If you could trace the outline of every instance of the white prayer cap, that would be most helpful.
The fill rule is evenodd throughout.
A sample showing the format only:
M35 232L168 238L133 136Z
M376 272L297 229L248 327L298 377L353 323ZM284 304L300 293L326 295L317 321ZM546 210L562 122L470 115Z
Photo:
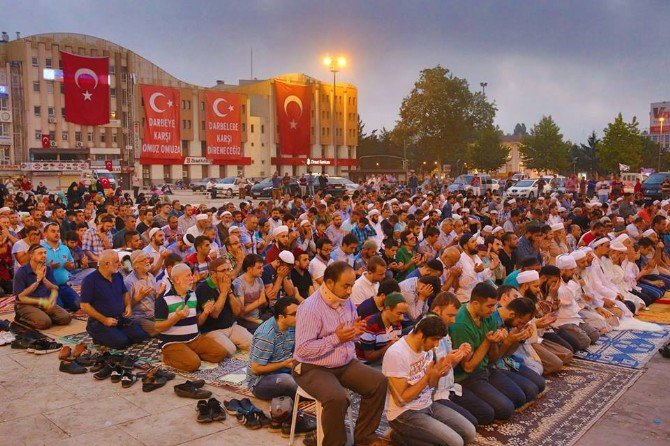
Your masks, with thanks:
M186 272L190 274L191 272L189 266L184 263L179 263L172 267L170 277L172 278L176 277L179 274L185 273Z
M241 230L239 226L233 225L228 230L229 234L232 234L234 232L240 232L241 234Z
M487 225L483 227L482 232L491 232L493 231L493 227L491 225Z
M615 200L618 202L622 201L623 199L623 197L619 197Z
M442 212L441 214L441 210L437 209L435 211L439 217L440 215L441 217Z
M299 225L301 226L299 227L301 227L311 224L309 220L307 219L305 219L301 221Z
M496 226L493 230L492 232L495 234L495 233L503 231L504 233L504 229L500 226Z
M454 205L452 207L453 212L455 212L461 207L459 203L454 203Z
M498 211L495 209L492 210L488 213L493 214L498 214Z
M619 223L624 223L625 221L623 217L616 217L616 222Z
M642 233L643 238L644 237L648 237L655 233L656 232L652 229L648 229Z
M468 220L468 222L472 224L476 224L478 221L477 219L473 217L469 217Z
M622 252L627 252L627 247L625 246L621 243L613 243L610 245L610 249L615 251Z
M544 201L545 198L542 196L540 196L536 199L539 201L540 200Z
M611 219L608 217L605 216L600 219L600 222L604 223L608 223L611 222Z
M580 260L586 257L586 251L579 249L574 251L569 255L575 260L575 261Z
M374 207L374 203L369 203L367 207L368 211L372 210Z
M592 253L593 251L594 250L590 247L586 246L586 247L579 248L586 253Z
M482 237L478 237L476 240L476 241L478 245L482 245L486 242L485 241Z
M226 216L224 215L231 216L232 216L232 213L228 211L225 211L221 213L221 216Z
M276 236L283 233L287 233L290 231L289 230L288 226L284 225L281 225L273 229L272 234L274 236Z
M561 223L558 223L550 225L550 227L552 231L559 231L564 229L564 225Z
M507 203L510 204L515 204L516 202L516 200L514 199L509 200Z
M602 237L592 242L592 247L594 248L611 241L606 237Z
M152 228L149 232L149 239L152 239L155 234L162 230L159 228Z
M379 210L375 209L373 209L368 213L368 217L369 215L370 217L374 215L380 215L380 214Z
M624 233L622 234L613 239L612 243L621 243L621 244L625 241L630 238L627 234Z
M197 214L195 218L196 218L196 221L199 221L208 219L208 215L203 213L204 214Z
M0 208L0 214L6 213L10 213L11 211L11 209L10 208L5 206L5 207Z
M556 266L560 269L568 270L569 269L573 269L577 268L576 261L571 255L561 255L556 258Z
M194 244L189 240L187 236L190 234L185 234L182 239L183 243L188 247L193 247Z
M660 201L658 200L656 200L652 203L655 205L661 204L660 203Z
M558 208L558 212L560 213L562 212L566 212L567 210L567 209L561 206L561 207Z
M457 214L453 214L452 217L453 220L462 220L462 217L461 216Z
M279 257L283 262L288 264L293 265L295 261L294 255L290 251L284 250L279 253Z
M528 283L531 282L539 280L539 275L537 271L533 270L526 270L528 271L523 271L518 274L517 279L518 284Z
M460 211L463 213L467 213L465 212L469 213L470 211L470 209L466 207L465 207Z

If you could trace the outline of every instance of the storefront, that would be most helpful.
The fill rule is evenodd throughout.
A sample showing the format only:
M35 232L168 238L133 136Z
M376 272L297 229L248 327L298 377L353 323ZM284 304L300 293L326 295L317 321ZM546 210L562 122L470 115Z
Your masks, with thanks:
M35 188L41 181L50 191L62 190L64 191L69 187L72 182L79 182L82 176L82 172L88 170L90 167L88 162L67 162L56 161L52 162L27 162L20 165L21 170L30 177Z

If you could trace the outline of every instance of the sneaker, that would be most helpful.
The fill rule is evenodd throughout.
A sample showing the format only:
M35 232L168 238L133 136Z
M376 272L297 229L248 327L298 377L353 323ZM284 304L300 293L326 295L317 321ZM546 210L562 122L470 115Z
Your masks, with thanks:
M9 345L16 339L12 333L8 331L4 331L0 332L0 346L5 345Z
M262 427L270 426L271 422L271 419L265 415L263 411L255 406L248 398L243 398L240 402L240 406L244 412L251 414L260 422Z
M20 336L15 338L15 339L11 344L11 348L14 349L28 349L32 347L32 346L36 341L33 339L31 339Z
M211 391L201 389L192 384L192 382L186 381L188 382L174 386L174 391L178 396L196 399L203 399L208 398L212 395Z
M114 368L110 365L105 363L95 374L94 372L94 378L98 380L104 380L108 378L114 370Z
M254 430L260 429L262 426L261 422L251 413L247 413L242 416L243 417L238 417L238 419L243 425L249 429Z
M202 423L210 423L213 421L211 408L207 400L199 400L196 406L197 416L197 422Z
M87 369L73 361L60 361L59 371L66 373L73 374L82 374L87 373Z
M312 432L316 431L316 420L312 417L307 416L302 412L298 412L294 434L296 436L302 436ZM282 424L281 429L283 437L290 438L291 422L289 421Z
M211 417L213 421L224 421L226 418L226 413L220 403L216 398L210 398L207 402L210 409Z
M43 339L37 341L32 347L28 349L28 351L38 355L42 355L46 354L60 351L63 345L61 343L55 342L47 339Z

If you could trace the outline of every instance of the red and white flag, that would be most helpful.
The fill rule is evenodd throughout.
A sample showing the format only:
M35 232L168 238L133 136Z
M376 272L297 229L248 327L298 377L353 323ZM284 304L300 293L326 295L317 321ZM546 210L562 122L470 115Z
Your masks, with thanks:
M41 140L42 146L43 149L47 149L51 147L50 137L48 134L44 135L43 133Z
M206 114L206 157L213 160L222 159L231 159L242 157L241 146L241 95L235 93L227 92L205 91Z
M110 111L109 62L108 57L89 57L76 55L60 51L60 56L62 61L65 103L65 121L82 125L101 125L108 124L110 120Z
M183 160L180 139L180 91L176 88L147 85L141 85L141 92L144 104L145 114L145 122L140 164L180 164Z
M275 81L276 108L276 112L279 129L280 154L285 155L310 155L311 139L310 119L311 117L311 88L307 86L296 85Z

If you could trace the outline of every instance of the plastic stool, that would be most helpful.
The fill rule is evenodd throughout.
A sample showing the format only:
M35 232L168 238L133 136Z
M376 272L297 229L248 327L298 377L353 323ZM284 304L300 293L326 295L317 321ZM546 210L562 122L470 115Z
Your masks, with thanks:
M305 399L314 400L316 405L317 444L317 446L321 446L323 441L323 431L321 425L322 404L300 387L299 386L295 394L291 427L290 431L289 446L293 445L299 402L301 398ZM354 426L351 405L348 406L347 412L347 416L349 423L349 429L350 435L353 439L354 431Z

